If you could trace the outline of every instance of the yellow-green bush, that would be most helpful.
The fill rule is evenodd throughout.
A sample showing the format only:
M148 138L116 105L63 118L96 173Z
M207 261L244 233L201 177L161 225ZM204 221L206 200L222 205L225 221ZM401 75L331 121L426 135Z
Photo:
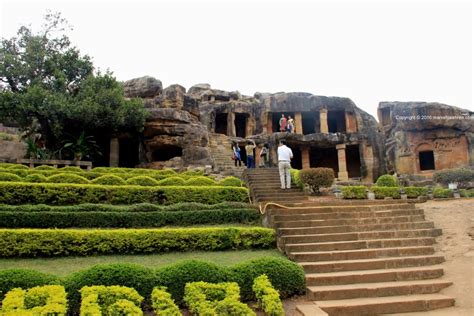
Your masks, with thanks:
M209 186L216 185L216 181L210 178L203 176L195 176L197 177L188 178L190 179L186 180L185 185L194 186Z
M158 181L150 177L146 176L137 176L129 179L125 182L129 185L149 186L157 186L159 185Z
M223 186L234 186L239 187L243 185L243 183L239 178L231 176L229 176L223 179L218 182L218 185Z
M43 183L47 182L47 178L44 175L40 174L32 174L28 175L23 179L27 182L39 183Z
M67 166L57 169L61 172L76 172L80 173L85 172L85 170L78 166Z
M376 199L382 199L386 197L390 197L394 199L400 199L400 189L399 187L379 186L373 186L372 185L371 190L375 195Z
M82 300L80 310L80 316L96 316L100 315L107 316L125 315L132 316L139 316L143 315L140 305L144 299L135 289L122 286L85 286L80 291Z
M396 177L391 175L386 174L379 177L376 182L376 186L381 187L398 187L398 182Z
M6 294L2 304L2 315L57 315L59 316L66 315L67 311L67 306L66 293L64 287L59 285L46 285L31 288L26 290L19 288L12 289Z
M284 316L285 314L283 306L278 291L275 290L267 276L264 274L255 279L252 287L259 304L267 315L272 316Z
M363 199L367 198L367 193L366 195L367 187L365 186L343 186L342 189L343 198L346 199Z
M6 181L21 182L22 180L22 178L15 174L14 174L7 172L4 172L0 173L0 181Z
M41 166L37 166L33 169L36 170L56 170L56 168L52 166L46 165L39 165ZM64 172L64 169L60 169L63 170Z
M222 228L216 227L214 228L187 228L165 229L90 230L60 229L0 229L0 257L22 257L55 256L113 254L158 253L173 251L188 251L199 250L212 251L232 249L250 249L271 248L275 242L275 230L258 227L235 227Z
M8 169L12 170L16 169L17 170L29 170L29 167L25 165L18 164L15 164L7 166Z
M169 177L162 180L158 181L158 185L163 186L182 186L186 185L186 181L182 178L181 177L173 176L174 177Z
M175 303L171 296L171 294L166 291L166 288L154 288L152 292L151 297L152 306L154 311L157 316L180 316L182 315L179 308Z
M93 185L94 184L103 185L125 185L127 184L125 180L122 179L122 178L112 174L106 174L104 175L99 177L92 180Z
M50 183L66 183L85 184L89 184L90 182L89 180L79 175L72 173L62 173L54 175L53 175L47 178L47 182Z

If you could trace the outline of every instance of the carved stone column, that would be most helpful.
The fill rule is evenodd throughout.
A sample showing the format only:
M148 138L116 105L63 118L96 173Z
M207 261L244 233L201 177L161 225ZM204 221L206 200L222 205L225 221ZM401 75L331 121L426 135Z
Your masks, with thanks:
M109 163L110 167L118 167L119 165L119 142L118 138L111 138L110 143Z
M320 133L325 133L326 135L329 131L328 130L328 126L327 113L328 113L327 109L321 109L319 113L320 115Z
M235 113L230 111L227 114L227 136L234 137L236 136L235 121Z
M305 169L310 168L310 156L309 147L304 147L301 149L302 161L302 168Z
M295 115L295 119L294 117L295 123L295 133L302 134L303 134L302 121L302 116L301 112L296 112Z
M345 154L346 145L344 144L337 144L336 147L338 154L338 165L339 169L338 176L337 176L339 180L348 180L347 164L346 159L346 152Z

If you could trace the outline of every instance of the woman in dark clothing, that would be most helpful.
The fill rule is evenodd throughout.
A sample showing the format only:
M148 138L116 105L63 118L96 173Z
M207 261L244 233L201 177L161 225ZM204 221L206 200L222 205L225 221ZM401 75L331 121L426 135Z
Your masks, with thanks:
M237 143L233 142L232 145L233 154L232 158L234 161L236 168L237 166L237 161L240 168L241 166L241 160L240 149Z

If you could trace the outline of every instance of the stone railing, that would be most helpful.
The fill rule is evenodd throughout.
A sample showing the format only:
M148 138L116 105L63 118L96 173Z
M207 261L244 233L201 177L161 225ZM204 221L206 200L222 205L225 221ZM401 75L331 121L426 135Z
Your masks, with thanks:
M88 161L84 161L62 160L51 160L29 159L17 159L16 163L21 164L25 164L29 165L30 168L34 168L35 165L50 165L54 167L63 166L75 166L84 167L89 171L91 170L92 166L92 162Z

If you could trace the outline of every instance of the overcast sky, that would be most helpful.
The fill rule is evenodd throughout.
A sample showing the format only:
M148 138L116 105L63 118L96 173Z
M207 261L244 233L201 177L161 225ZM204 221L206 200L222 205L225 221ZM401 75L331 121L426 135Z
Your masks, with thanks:
M374 115L379 101L436 101L473 110L472 81L472 21L473 9L470 1L340 1L200 1L41 1L1 0L1 37L11 37L21 25L39 26L46 10L59 11L75 28L69 35L73 42L82 52L90 55L98 69L111 69L120 81L146 75L157 77L166 86L177 82L187 88L197 83L209 83L215 88L226 90L238 90L247 96L257 92L301 91L321 95L350 97L360 107Z

